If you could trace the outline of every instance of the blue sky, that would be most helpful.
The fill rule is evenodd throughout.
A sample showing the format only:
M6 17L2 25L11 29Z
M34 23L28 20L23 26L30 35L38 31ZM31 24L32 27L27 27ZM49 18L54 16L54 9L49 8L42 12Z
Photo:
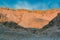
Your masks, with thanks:
M56 8L56 9L60 8L60 0L0 0L0 7L4 7L5 9L5 7L17 9L22 9L35 10L43 10L52 9Z

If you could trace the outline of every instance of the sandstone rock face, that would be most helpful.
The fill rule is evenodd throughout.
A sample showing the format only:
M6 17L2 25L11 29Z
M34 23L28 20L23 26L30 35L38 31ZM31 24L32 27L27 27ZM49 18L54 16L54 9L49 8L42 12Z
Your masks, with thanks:
M16 10L5 8L0 8L0 22L11 21L15 22L19 25L23 26L25 28L42 28L49 23L52 19L56 17L59 12L60 12L59 9L57 11L56 9L52 10L47 10L43 11L39 10L34 10L30 11L32 10L28 10L22 9Z

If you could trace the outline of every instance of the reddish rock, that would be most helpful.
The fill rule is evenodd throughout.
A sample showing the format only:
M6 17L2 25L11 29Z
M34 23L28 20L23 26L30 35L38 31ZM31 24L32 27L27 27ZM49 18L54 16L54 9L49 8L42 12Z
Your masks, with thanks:
M9 21L13 21L26 28L42 28L46 25L54 18L57 16L58 12L60 12L59 10L60 10L60 9L56 9L58 10L55 9L42 11L40 10L30 10L20 9L16 10L5 8L0 8L0 22ZM1 17L1 15L2 15L2 16Z

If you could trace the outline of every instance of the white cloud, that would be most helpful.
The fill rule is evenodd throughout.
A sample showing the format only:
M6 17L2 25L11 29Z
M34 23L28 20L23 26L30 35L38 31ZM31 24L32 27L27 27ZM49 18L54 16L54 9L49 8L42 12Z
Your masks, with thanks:
M44 4L45 3L40 3L32 4L25 1L23 2L20 1L18 2L14 5L15 10L16 9L23 9L34 10L41 10L39 9L44 10L48 9L48 5Z
M35 9L33 10L38 9L39 5L37 4L32 5L27 2L22 2L20 1L18 2L14 5L15 10L16 9L25 9L32 10Z

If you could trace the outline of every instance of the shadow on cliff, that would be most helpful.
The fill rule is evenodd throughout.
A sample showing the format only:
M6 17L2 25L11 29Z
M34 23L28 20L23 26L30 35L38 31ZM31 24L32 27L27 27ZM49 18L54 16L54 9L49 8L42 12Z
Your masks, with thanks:
M17 29L22 28L23 30L23 27L14 22L10 21L12 22L5 21L7 22L1 22L0 24L4 25L6 27Z
M58 15L53 19L45 26L41 29L45 30L52 27L58 27L60 30L60 13L58 13Z
M3 29L5 28L9 30L9 29L13 31L14 30L18 31L19 29L20 32L25 31L28 33L34 34L40 29L32 28L25 28L22 26L21 26L14 22L10 21L11 22L5 21L7 22L1 22L0 25L1 26L0 29L3 25L4 26Z
M41 29L40 31L45 34L51 37L60 37L60 13L58 13L58 14L54 19L49 22L49 24L48 24Z

